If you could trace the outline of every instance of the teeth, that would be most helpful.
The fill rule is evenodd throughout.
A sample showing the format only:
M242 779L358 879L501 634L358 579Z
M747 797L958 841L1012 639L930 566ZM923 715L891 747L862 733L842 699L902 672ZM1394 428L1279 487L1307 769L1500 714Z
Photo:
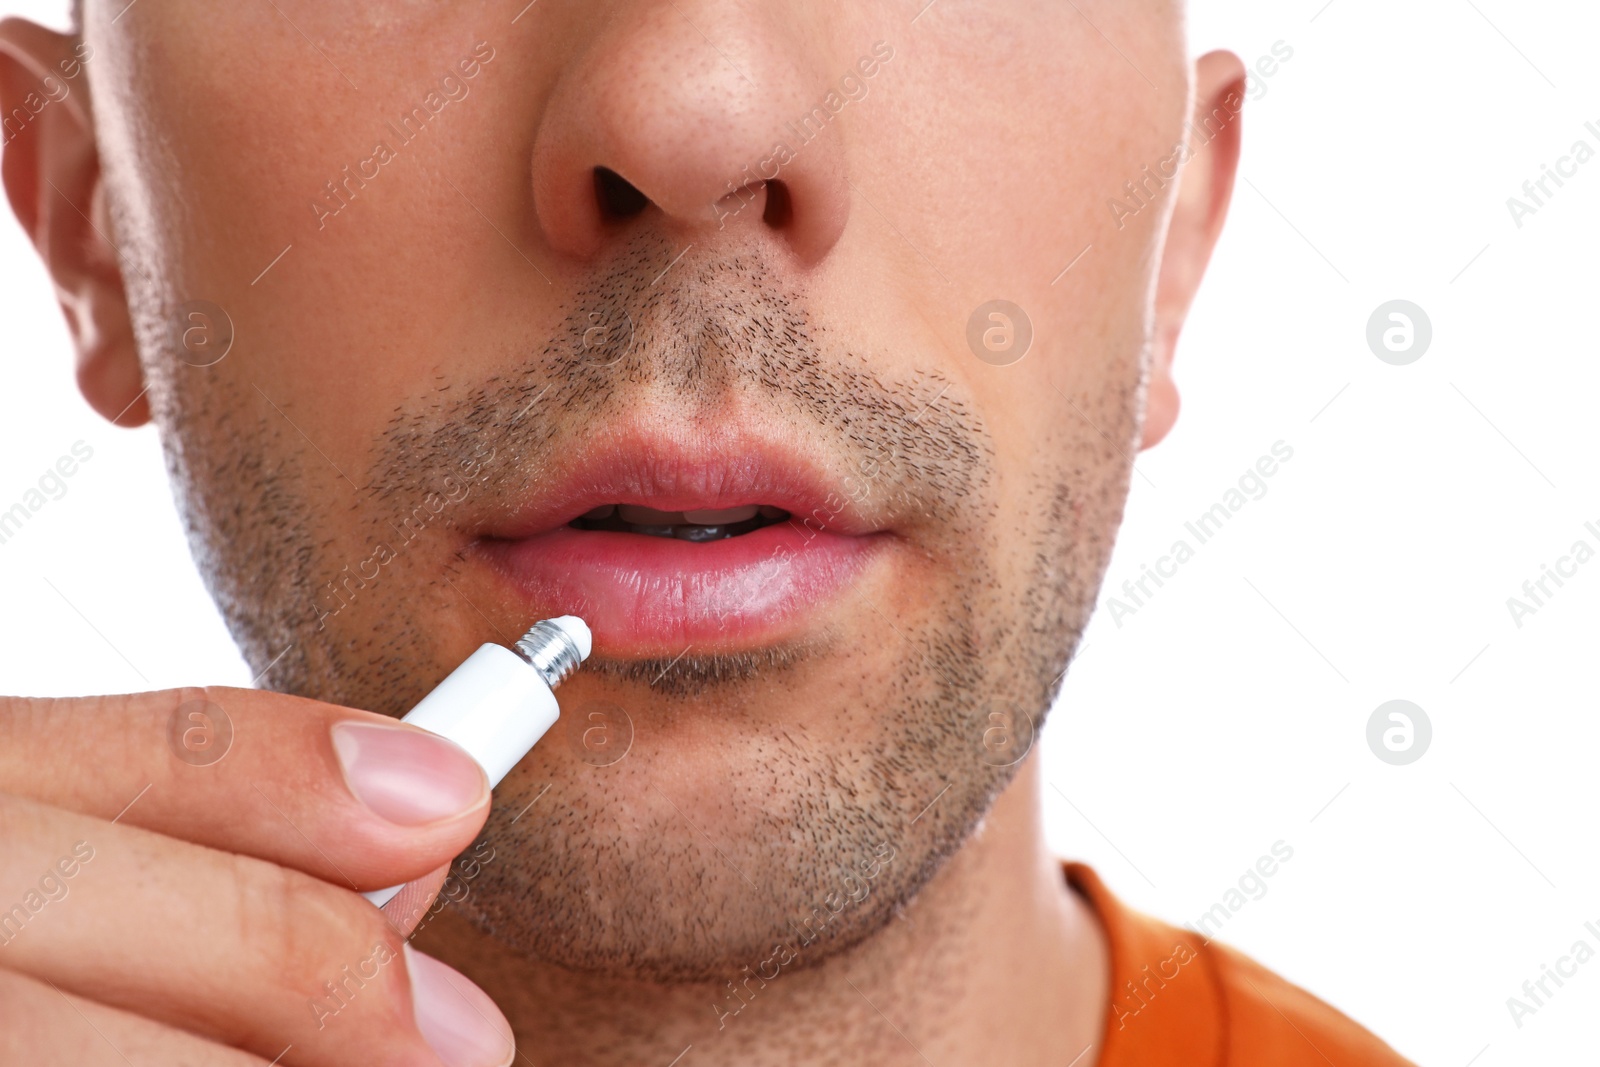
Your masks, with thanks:
M656 526L668 526L683 522L682 512L662 511L643 506L622 504L616 506L618 518L622 521L633 525Z
M763 509L754 505L725 509L692 510L679 512L662 511L644 506L623 504L616 506L616 514L621 521L634 525L655 526L684 524L703 525L727 525L747 521L756 517ZM591 513L585 518L602 518L606 516ZM768 509L776 512L782 514L778 509Z
M682 513L683 522L700 525L727 525L746 521L756 517L760 509L756 506L745 506L736 508L717 510L691 510Z
M594 524L592 528L613 530L628 528L635 533L694 541L717 540L747 531L752 524L759 526L758 518L767 522L779 521L789 515L784 509L768 505L749 505L718 509L694 509L683 511L665 511L637 504L609 504L595 507L582 515L575 525Z
M720 540L729 535L726 530L719 526L707 526L691 524L684 524L674 528L671 535L677 539L692 542L706 542Z

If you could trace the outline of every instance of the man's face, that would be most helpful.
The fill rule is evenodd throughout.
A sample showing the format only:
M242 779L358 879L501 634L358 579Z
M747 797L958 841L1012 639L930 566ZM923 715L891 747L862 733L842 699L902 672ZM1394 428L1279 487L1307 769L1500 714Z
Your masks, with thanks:
M462 907L510 946L576 968L719 980L828 915L807 963L877 930L969 834L1026 751L1094 602L1137 449L1166 195L1117 224L1106 202L1180 140L1187 90L1179 15L1166 5L1044 0L815 3L526 1L212 4L166 0L88 10L96 128L148 394L202 571L264 686L399 715L482 641L512 642L532 620L572 612L594 626L595 657L560 690L564 721L503 783L486 835L496 848ZM975 310L1002 298L1026 312L993 319Z

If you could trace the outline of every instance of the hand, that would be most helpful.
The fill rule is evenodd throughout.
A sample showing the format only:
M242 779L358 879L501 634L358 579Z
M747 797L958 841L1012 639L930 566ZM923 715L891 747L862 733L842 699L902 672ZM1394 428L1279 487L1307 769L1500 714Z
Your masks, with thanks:
M442 882L451 858L469 846L489 815L490 790L480 767L455 744L383 716L268 692L215 688L62 700L0 699L0 1063L84 1067L171 1064L342 1067L358 1064L484 1067L512 1062L511 1027L485 994L456 971L408 947L397 910L415 919ZM423 878L422 892L412 886L380 913L357 892Z

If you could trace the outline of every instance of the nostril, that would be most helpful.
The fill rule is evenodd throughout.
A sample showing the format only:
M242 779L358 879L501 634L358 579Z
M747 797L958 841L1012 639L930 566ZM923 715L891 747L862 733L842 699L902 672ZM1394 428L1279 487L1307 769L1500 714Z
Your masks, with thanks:
M594 172L594 181L596 196L602 216L608 220L630 218L642 212L650 203L649 199L637 188L617 173L605 167L595 167Z
M788 187L784 182L776 180L765 181L766 201L763 217L765 224L775 229L782 229L789 223L793 215L792 199Z

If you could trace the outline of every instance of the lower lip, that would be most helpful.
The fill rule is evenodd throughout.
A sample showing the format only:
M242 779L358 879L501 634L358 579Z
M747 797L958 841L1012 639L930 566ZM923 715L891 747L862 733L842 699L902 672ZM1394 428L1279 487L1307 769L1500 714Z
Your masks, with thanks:
M593 629L597 648L608 657L678 655L691 646L710 651L750 647L794 636L815 622L814 616L854 580L887 535L850 536L814 531L785 521L740 536L698 543L663 537L565 527L526 539L481 541L477 547L528 599L531 607L548 614L577 614Z

